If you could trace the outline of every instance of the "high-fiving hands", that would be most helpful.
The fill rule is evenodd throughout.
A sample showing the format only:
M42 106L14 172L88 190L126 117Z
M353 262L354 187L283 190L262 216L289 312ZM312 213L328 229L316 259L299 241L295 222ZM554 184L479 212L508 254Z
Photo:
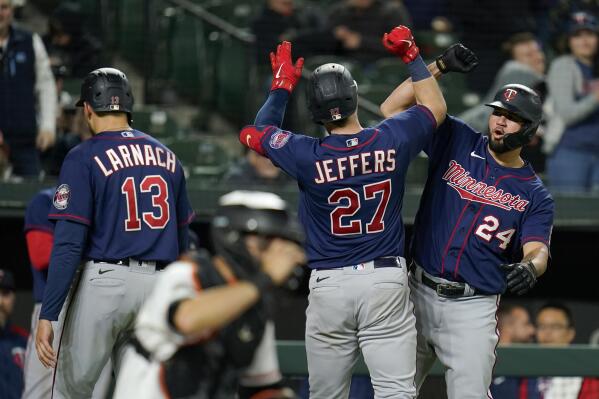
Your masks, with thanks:
M419 56L419 49L416 45L411 30L405 26L401 25L392 29L389 33L385 33L382 39L382 43L389 52L401 58L406 64L411 62Z
M271 91L279 88L287 90L291 93L296 86L300 78L304 62L304 58L302 57L298 58L295 64L292 62L291 49L291 43L287 41L284 41L277 46L276 53L270 52L270 59L273 76L271 87Z

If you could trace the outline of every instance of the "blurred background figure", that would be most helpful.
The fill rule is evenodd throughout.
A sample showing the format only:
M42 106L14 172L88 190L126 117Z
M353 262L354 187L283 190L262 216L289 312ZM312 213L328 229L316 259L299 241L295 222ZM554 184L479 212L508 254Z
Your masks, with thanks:
M538 0L506 0L499 2L492 0L452 0L447 2L447 9L448 15L453 22L454 30L461 35L463 44L475 52L480 60L483 60L475 72L467 75L469 88L481 94L488 92L489 84L500 68L504 60L502 52L502 44L511 36L519 32L535 32L534 15L534 5Z
M294 181L271 162L268 158L261 156L253 151L246 149L245 156L236 163L232 165L222 180L226 183L233 184L236 186L250 186L255 185L268 186L274 189L282 188L286 186L290 187L294 187Z
M530 315L528 311L524 306L516 304L500 304L497 314L499 337L499 345L504 346L508 346L514 344L524 344L533 342L535 334L535 329L531 321ZM522 391L530 392L536 390L536 379L531 379L509 376L498 376L493 379L490 390L494 398L503 399L524 399L520 397Z
M547 94L545 79L546 65L546 58L540 43L534 34L529 32L523 32L512 35L501 47L509 58L501 67L497 73L490 88L482 99L480 104L463 113L460 117L478 131L484 134L488 134L488 119L493 110L487 107L483 105L492 101L495 94L503 85L514 83L522 84L533 89L540 95L541 99L545 101ZM523 158L529 161L537 173L542 173L545 169L545 157L541 149L543 132L546 124L542 122L540 127L530 143L523 147Z
M571 16L568 30L567 45L569 53L555 59L551 64L547 79L555 113L545 135L544 150L549 154L547 168L550 186L554 192L599 192L599 97L598 32L597 20L593 15L579 11Z
M99 40L86 31L84 24L84 17L80 9L80 5L75 2L63 2L53 12L48 21L48 32L44 37L44 42L46 46L53 65L60 64L66 67L68 77L78 78L82 78L89 72L103 66L102 53L102 45Z
M575 337L576 333L574 321L571 310L564 304L557 302L552 302L544 304L536 315L536 335L537 341L540 345L551 346L567 346L571 344ZM599 379L588 377L550 377L550 378L538 378L538 389L541 394L543 399L591 399L599 397Z
M395 1L367 0L341 0L330 7L329 11L328 26L337 41L337 55L350 56L352 60L360 62L363 66L367 66L382 57L387 57L388 53L381 44L381 38L384 33L399 25L411 26L411 18L407 10L401 2Z
M334 48L334 38L324 32L325 20L320 11L314 8L298 5L295 0L266 0L263 7L257 16L252 22L251 29L256 36L256 57L257 65L263 67L270 73L268 62L269 54L280 42L285 40L293 42L296 49L302 54L306 55L321 52L332 52Z
M41 170L38 150L45 151L53 145L55 140L56 88L45 48L39 36L13 25L13 6L11 0L0 0L0 129L12 169L12 174L19 177L37 177Z
M20 399L23 388L23 368L28 334L25 330L10 323L10 318L13 312L15 301L15 282L11 271L0 269L0 398L5 399Z
M530 343L533 342L535 334L535 329L531 321L529 312L524 306L516 304L508 304L504 305L500 305L497 315L498 315L498 329L500 334L499 345L504 345Z

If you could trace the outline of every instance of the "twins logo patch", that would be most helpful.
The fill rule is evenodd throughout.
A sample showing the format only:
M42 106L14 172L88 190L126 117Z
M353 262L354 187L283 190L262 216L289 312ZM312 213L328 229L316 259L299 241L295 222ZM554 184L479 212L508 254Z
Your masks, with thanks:
M269 144L271 148L275 149L279 149L283 147L288 141L290 137L290 133L281 132L277 132L271 136Z
M56 190L53 200L53 204L55 208L59 210L63 210L67 208L70 195L70 188L68 184L61 184Z

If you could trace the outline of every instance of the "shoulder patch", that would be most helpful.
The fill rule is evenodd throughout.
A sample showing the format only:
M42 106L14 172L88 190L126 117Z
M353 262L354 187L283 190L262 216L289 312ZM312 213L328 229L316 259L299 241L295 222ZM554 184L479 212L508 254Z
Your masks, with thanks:
M70 188L68 184L61 184L56 190L53 199L53 204L56 209L63 210L67 208L70 196Z
M288 141L290 137L290 134L285 132L277 132L271 136L269 144L271 148L275 149L279 149L283 147Z

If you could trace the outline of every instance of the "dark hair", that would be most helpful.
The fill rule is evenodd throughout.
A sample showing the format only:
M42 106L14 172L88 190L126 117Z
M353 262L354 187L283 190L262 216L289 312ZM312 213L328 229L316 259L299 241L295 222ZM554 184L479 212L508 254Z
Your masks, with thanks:
M520 308L524 310L529 314L529 313L528 309L524 306L520 304L516 303L500 303L500 304L497 311L497 316L498 322L501 326L505 322L505 318L510 316L514 310Z
M325 124L326 127L330 129L327 130L331 130L334 128L339 128L343 127L347 125L349 121L349 117L348 117L340 120L327 122Z
M532 41L538 41L536 36L530 32L521 32L511 35L502 45L502 50L508 55L512 58L513 54L514 47L520 44L525 43Z
M543 310L550 309L555 309L560 311L564 314L566 318L568 323L568 327L573 328L574 328L574 321L571 310L564 304L560 302L547 302L538 310L537 315L541 313Z

